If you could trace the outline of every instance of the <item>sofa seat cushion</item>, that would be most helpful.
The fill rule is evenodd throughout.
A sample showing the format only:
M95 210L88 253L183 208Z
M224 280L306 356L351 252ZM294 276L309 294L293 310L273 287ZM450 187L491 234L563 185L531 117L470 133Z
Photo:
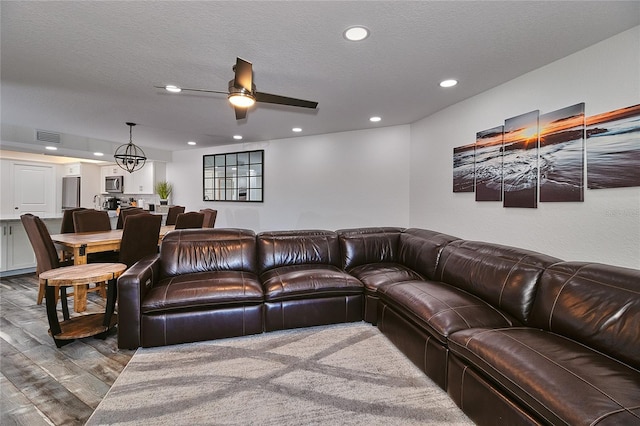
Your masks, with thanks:
M349 273L359 279L364 285L366 290L370 292L376 292L379 287L384 284L424 279L418 273L403 265L395 263L371 263L358 266L350 270Z
M461 331L450 336L449 349L456 356L464 360L479 372L526 406L550 424L594 425L611 424L640 424L640 372L627 365L562 336L539 329L519 327L504 329L473 329Z
M249 272L237 271L210 271L173 276L161 280L148 291L143 300L141 308L143 313L161 312L171 310L223 306L227 307L241 305L259 304L263 302L263 291L257 275Z
M265 301L277 301L297 299L317 298L353 294L363 294L363 285L358 279L344 272L337 267L332 265L307 264L285 266L268 270L260 276L264 289Z
M479 327L496 328L512 326L517 322L512 318L476 297L464 291L446 284L434 281L409 281L405 282L382 285L378 290L378 295L381 300L431 334L443 344L447 344L447 338L453 333L460 330Z

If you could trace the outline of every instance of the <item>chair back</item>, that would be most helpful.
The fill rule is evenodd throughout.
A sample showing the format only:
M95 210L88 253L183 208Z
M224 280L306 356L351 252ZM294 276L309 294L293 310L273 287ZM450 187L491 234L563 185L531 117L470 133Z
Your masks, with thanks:
M37 216L28 213L21 215L21 220L33 249L36 257L37 267L37 274L53 269L57 269L60 265L57 251L46 226L42 220Z
M208 209L202 209L198 212L205 214L202 228L214 228L214 225L216 220L217 214L217 210L215 210L207 208Z
M124 225L119 255L119 261L130 267L143 257L158 253L158 247L162 216L145 213L134 214L127 216Z
M178 215L175 226L175 229L185 229L202 228L205 215L204 213L194 212L190 212L184 213Z
M128 207L130 208L121 209L118 218L117 222L116 229L123 229L124 223L125 220L127 216L132 215L140 214L145 212L145 210L141 208L137 207Z
M82 211L87 209L81 207L79 208L75 208L63 210L63 214L61 227L60 234L70 233L74 233L75 231L73 219L73 213L76 211Z
M174 225L176 224L177 216L185 212L185 207L183 206L173 206L169 207L165 224L168 225Z
M73 212L73 219L75 232L88 232L111 231L111 223L107 212L90 209L88 209L81 211Z

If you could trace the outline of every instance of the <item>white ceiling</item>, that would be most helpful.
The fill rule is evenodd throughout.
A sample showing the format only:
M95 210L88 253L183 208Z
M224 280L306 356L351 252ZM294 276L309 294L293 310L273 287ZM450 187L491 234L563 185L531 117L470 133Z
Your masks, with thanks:
M0 2L1 23L1 123L121 143L128 142L127 120L138 123L133 132L134 142L143 147L174 151L188 148L187 140L197 141L199 147L235 143L231 135L240 134L249 142L300 136L291 132L291 127L302 127L301 136L411 123L444 108L640 24L640 2L596 1L471 1L323 1L271 2L261 1L44 2L4 1ZM169 84L226 91L237 55L253 63L254 81L259 91L318 101L318 111L264 104L252 108L246 120L237 121L224 95L170 94L152 86ZM341 35L346 28L359 23L371 29L370 37L359 43L346 41ZM460 80L458 87L442 90L437 84L446 77ZM367 119L374 114L383 117L381 122L373 125Z

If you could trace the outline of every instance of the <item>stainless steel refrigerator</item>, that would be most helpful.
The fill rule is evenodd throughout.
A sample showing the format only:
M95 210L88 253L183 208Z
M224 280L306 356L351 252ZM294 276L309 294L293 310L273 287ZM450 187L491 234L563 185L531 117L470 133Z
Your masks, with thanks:
M80 207L80 195L81 177L63 177L62 188L62 210Z

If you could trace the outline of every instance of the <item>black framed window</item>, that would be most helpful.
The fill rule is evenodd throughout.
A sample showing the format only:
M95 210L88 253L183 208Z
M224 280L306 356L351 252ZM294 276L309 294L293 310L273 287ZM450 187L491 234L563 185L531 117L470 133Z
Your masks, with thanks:
M203 201L210 201L263 202L264 150L256 150L221 154L203 155Z

